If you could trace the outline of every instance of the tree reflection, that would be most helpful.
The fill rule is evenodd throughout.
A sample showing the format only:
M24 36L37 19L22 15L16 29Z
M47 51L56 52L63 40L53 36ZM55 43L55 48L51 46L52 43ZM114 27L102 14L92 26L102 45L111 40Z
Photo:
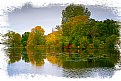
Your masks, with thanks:
M24 60L26 62L30 62L28 56L27 51L24 47L23 49L22 56L22 60Z
M10 63L18 62L20 59L21 61L22 49L23 48L8 48L7 50L6 48L7 55L9 58L9 62L7 63L9 63L12 64Z
M45 51L38 48L34 49L29 48L27 49L27 53L30 63L31 61L31 64L38 66L42 66L44 63L45 54L43 54L44 52Z
M58 49L47 49L46 52L46 56L47 60L53 64L57 64L59 66L63 66L63 54L62 50Z
M114 73L115 69L114 69L116 64L118 63L119 59L119 52L115 50L108 50L90 49L86 50L72 49L66 49L62 51L61 49L48 49L34 48L29 48L21 50L23 49L21 48L8 48L6 52L10 60L9 59L9 63L13 63L21 60L21 57L25 62L29 62L33 65L38 66L43 66L44 64L44 59L46 59L48 60L50 65L54 64L58 66L57 69L58 67L57 71L58 69L59 71L59 67L63 68L63 74L61 74L65 77L81 78L82 77L94 77L98 75L98 76L103 77L112 77L112 76ZM48 67L49 69L49 64ZM53 66L52 68L54 69Z
M84 77L92 77L97 76L97 75L94 74L98 73L98 75L99 76L104 77L112 77L113 73L114 75L114 70L115 66L119 59L119 52L116 50L102 50L96 49L82 50L84 51L80 50L74 50L66 49L68 50L64 50L64 52L59 53L59 51L57 50L51 50L47 51L47 57L48 61L49 61L53 64L57 64L57 65L62 67L63 69L63 73L64 71L63 76L66 77L73 77L77 78ZM102 70L105 70L105 74L109 74L104 76L100 74L102 71L104 75L104 71ZM113 70L110 70L111 68ZM108 69L109 67L110 69Z
M70 54L72 53L67 53L65 54L65 58L63 62L63 68L85 68L100 67L114 67L114 65L118 62L119 58L119 54L118 51L114 50L96 50L92 49L94 50L84 50L83 52L79 53L74 53ZM113 52L110 52L111 51Z
M65 68L85 68L102 67L114 67L117 62L118 62L119 58L119 52L115 50L100 50L96 49L82 50L84 51L80 50L75 50L77 49L73 50L71 49L64 50L62 53L62 50L56 49L46 49L46 50L38 48L31 49L31 48L26 49L24 48L22 52L22 48L8 48L6 52L9 57L9 63L13 63L20 60L22 56L22 60L24 60L26 62L31 62L31 64L38 66L42 66L44 63L44 59L47 58L49 62L50 61L53 64L57 64L57 65L62 67Z

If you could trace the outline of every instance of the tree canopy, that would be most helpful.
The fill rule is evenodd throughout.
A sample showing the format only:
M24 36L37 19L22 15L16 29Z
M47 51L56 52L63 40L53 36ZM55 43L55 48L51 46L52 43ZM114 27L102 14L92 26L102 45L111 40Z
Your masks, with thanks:
M41 26L37 26L34 28L32 28L28 38L27 45L28 46L33 47L37 45L44 45L45 44L44 33L45 32L43 28Z
M9 31L3 36L5 37L4 42L7 46L14 47L21 47L21 35L20 34L13 31Z
M74 5L76 4L72 4L68 6L65 8L66 9L62 11L62 24L68 21L70 17L71 18L77 16L81 16L79 15L84 16L88 16L89 17L91 13L90 12L88 9L89 8L86 8L80 4Z
M27 45L27 42L30 32L24 32L26 33L22 34L22 38L21 42L24 47Z
M110 20L112 19L107 19L103 21L96 21L95 19L91 19L90 16L90 11L82 5L78 4L79 5L71 4L65 8L62 12L62 21L61 25L57 25L55 28L55 30L51 33L47 35L44 35L44 30L41 26L37 26L31 29L31 32L26 32L23 34L22 35L22 39L20 35L21 34L16 33L12 31L10 31L4 35L9 38L5 41L5 42L11 46L18 46L22 44L25 47L34 47L43 45L49 47L54 47L71 48L89 49L106 49L114 49L115 45L118 41L119 33L119 26L117 22L118 21Z

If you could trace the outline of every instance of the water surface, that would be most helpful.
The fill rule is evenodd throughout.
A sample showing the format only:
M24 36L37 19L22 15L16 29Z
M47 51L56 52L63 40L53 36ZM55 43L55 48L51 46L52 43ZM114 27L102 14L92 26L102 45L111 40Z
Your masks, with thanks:
M120 70L115 67L120 66L120 55L118 51L114 50L89 49L89 50L70 49L61 50L59 49L39 49L41 48L31 49L13 48L9 48L5 50L7 55L9 58L7 69L8 73L9 76L13 76L21 74L31 74L48 75L60 77L75 78L85 78L89 77L94 78L100 77L99 78L111 78L116 74L114 73Z

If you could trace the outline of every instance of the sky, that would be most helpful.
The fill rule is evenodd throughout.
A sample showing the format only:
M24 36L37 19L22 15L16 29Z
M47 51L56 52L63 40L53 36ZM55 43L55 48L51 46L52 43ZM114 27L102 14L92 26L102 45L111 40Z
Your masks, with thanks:
M21 9L17 8L11 12L9 12L8 17L8 23L10 24L10 28L14 31L19 33L22 34L25 32L29 31L30 32L32 27L33 29L36 26L41 26L45 31L45 35L46 35L52 32L52 28L54 28L57 26L55 25L60 25L61 23L62 14L62 10L64 10L66 6L58 6L60 5L52 6L45 7L33 8L31 5L28 4L24 5ZM91 5L85 5L85 7L86 7L91 11L91 15L90 17L100 21L101 20L109 19L118 20L118 15L117 15L113 12L112 8L108 7L101 6Z

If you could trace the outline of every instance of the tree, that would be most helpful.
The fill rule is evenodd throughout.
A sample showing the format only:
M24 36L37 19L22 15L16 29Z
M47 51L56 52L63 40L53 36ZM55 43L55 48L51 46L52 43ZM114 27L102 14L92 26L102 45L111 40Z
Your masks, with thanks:
M106 36L111 36L111 35L115 34L115 35L119 36L119 31L118 28L119 28L119 26L116 21L108 19L103 21L103 25L105 29L102 28L103 31L102 31L102 33L106 33ZM105 31L104 30L105 30ZM103 32L104 31L104 32Z
M64 42L64 47L66 44L66 46L74 44L74 46L78 46L80 44L79 41L82 36L85 35L86 31L87 32L86 24L88 23L88 17L86 16L76 16L71 18L70 18L68 22L64 23L62 26L62 34Z
M54 31L46 36L46 45L50 47L50 46L61 47L62 43L62 27L58 25L55 27L56 31Z
M46 37L46 44L47 46L51 46L54 45L55 47L56 43L56 39L57 40L56 36L57 32L55 32L48 34Z
M8 31L4 36L5 38L4 43L11 47L20 47L21 45L21 35L18 33L12 31Z
M81 43L79 43L80 37L83 35L81 34L85 34L86 28L86 26L85 26L87 23L90 15L90 11L88 11L88 9L83 6L79 4L78 5L72 4L68 6L65 8L66 9L62 11L62 40L63 38L62 42L62 46L69 46L73 44L76 44L73 46L77 46Z
M83 6L79 4L78 5L72 4L68 6L65 8L66 9L62 11L62 24L65 24L63 23L68 22L69 18L70 18L77 16L81 16L79 15L84 16L88 16L89 18L90 14L90 11L88 11L88 8L86 8Z
M24 47L27 45L27 42L30 32L24 32L26 33L22 34L22 38L21 42Z
M44 33L44 29L40 26L36 26L34 29L33 27L29 35L27 43L27 46L33 47L39 45L44 45L45 43Z

